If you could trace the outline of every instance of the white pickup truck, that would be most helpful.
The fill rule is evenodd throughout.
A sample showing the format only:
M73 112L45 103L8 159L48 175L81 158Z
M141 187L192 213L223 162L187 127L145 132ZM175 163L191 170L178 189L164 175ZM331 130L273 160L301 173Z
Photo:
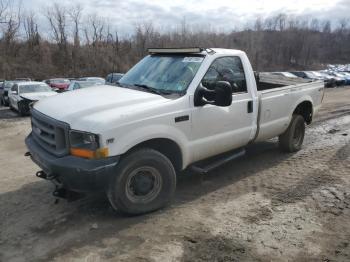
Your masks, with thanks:
M266 140L278 136L281 149L288 152L294 152L301 149L305 132L305 124L310 124L322 101L324 93L324 82L313 82L289 85L261 82L257 82L249 60L245 53L239 50L217 49L187 48L183 49L149 49L150 53L121 78L117 86L100 86L65 93L36 102L32 109L32 131L26 139L26 144L29 150L27 154L43 170L38 172L36 176L50 180L56 184L55 196L66 196L71 192L105 191L112 206L123 213L139 214L159 209L167 204L175 192L177 176L182 170L189 169L198 172L205 173L223 163L243 155L245 146L253 142Z

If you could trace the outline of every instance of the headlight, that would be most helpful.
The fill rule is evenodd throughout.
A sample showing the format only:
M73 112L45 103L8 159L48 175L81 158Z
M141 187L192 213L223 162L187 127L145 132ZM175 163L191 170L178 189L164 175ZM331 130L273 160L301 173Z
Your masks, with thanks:
M108 155L108 148L100 148L98 135L86 132L72 130L69 132L70 146L70 153L75 156L87 158L100 158L107 157Z

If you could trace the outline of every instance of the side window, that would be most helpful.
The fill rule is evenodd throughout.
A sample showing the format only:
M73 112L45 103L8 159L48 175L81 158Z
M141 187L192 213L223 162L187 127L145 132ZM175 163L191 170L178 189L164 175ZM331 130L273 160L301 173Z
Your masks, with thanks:
M74 88L74 90L79 89L80 89L80 85L77 83L75 83L74 86L73 90Z
M230 83L232 88L232 93L238 93L247 92L246 80L242 63L240 57L222 57L215 60L209 68L207 72L202 80L202 84L206 87L210 89L215 86L215 82L220 81L226 81Z
M14 85L11 87L11 91L16 91L18 94L18 85Z

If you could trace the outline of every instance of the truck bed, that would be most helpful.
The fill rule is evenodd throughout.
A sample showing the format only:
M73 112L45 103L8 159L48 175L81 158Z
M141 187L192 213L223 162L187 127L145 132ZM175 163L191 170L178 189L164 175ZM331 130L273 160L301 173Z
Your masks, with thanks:
M260 91L277 88L286 86L290 86L295 85L308 83L312 82L311 80L300 78L290 78L276 75L272 75L267 73L260 73L259 75L259 79L257 79L257 90Z
M258 130L256 140L259 141L263 141L269 139L282 133L286 130L290 122L291 114L297 105L302 101L310 101L314 110L313 115L319 109L323 96L324 83L321 81L299 81L301 80L292 81L276 78L276 80L271 78L265 78L263 79L265 86L269 85L269 88L258 91L259 99L258 126ZM266 82L271 80L271 82Z

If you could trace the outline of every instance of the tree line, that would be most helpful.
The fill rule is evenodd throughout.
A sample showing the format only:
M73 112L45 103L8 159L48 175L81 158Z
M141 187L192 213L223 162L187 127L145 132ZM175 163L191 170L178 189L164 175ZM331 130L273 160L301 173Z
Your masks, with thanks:
M0 78L9 79L20 77L29 77L35 79L43 79L55 77L105 76L111 72L125 72L147 54L147 48L152 47L186 47L190 46L232 48L244 50L248 55L255 71L271 71L317 69L324 68L327 63L350 63L350 20L342 19L332 23L327 20L311 19L281 14L265 18L257 18L255 22L240 30L227 30L223 32L207 28L195 28L184 19L175 30L163 31L158 29L151 23L136 24L129 36L120 37L118 33L108 21L96 15L85 14L81 6L66 6L55 4L39 14L23 11L20 5L14 6L11 0L0 0ZM44 17L50 30L40 31L39 16Z

